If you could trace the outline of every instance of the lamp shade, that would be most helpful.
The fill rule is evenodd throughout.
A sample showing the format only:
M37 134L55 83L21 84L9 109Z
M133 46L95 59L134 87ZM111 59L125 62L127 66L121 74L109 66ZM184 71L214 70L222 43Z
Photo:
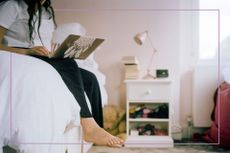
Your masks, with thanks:
M64 41L67 36L71 34L80 35L86 35L86 30L81 24L77 23L65 23L67 24L63 24L57 27L58 28L54 31L53 36L52 42L55 43L59 43L59 44Z
M136 34L134 37L135 42L140 45L142 45L144 43L148 33L148 31L144 31L144 32Z

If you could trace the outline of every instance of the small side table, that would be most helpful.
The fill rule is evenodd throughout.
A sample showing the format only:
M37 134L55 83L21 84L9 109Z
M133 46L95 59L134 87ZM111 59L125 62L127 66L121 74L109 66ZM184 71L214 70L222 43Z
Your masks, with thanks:
M125 144L126 147L153 147L158 148L173 147L173 140L171 136L171 132L170 103L172 102L171 81L167 79L155 79L153 80L125 80L126 86L126 105L127 103L126 110L127 108L126 122L127 140Z

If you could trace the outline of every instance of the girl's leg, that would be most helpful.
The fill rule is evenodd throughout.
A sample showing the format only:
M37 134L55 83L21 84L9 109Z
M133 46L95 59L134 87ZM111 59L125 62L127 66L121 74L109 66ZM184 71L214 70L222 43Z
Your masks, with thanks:
M86 70L80 68L80 70L84 86L84 89L91 104L92 115L94 119L97 123L99 126L103 128L103 123L102 102L100 89L98 81L95 75L92 73Z
M92 142L99 145L106 145L114 147L119 146L123 144L123 140L113 136L104 130L104 129L100 128L93 118L88 108L85 97L84 92L84 87L82 78L77 65L75 61L71 59L51 59L44 57L37 57L47 62L53 66L59 73L69 89L75 97L81 108L80 114L81 116L81 124L83 128L84 138L87 141Z

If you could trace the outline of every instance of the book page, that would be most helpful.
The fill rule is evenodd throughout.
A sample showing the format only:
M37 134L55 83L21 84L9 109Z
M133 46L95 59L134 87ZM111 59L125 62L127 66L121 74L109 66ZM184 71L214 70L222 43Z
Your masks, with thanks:
M86 59L104 40L105 39L98 38L88 37L76 35L69 35L65 40L52 55L51 58L71 58L82 59Z

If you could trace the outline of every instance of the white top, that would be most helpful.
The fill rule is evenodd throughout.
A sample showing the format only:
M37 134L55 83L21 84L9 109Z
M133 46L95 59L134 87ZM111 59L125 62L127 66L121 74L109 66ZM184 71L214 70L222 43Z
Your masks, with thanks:
M34 46L34 40L30 41L29 30L28 22L29 16L27 11L28 5L23 1L18 2L14 0L10 0L5 2L0 3L0 26L1 26L7 29L3 39L3 44L8 45L6 46L21 47L30 48ZM42 18L48 20L48 19L52 21L52 19L49 19L48 14L43 11ZM34 39L38 38L36 32L33 35ZM45 22L41 21L43 22L41 23L47 23Z

